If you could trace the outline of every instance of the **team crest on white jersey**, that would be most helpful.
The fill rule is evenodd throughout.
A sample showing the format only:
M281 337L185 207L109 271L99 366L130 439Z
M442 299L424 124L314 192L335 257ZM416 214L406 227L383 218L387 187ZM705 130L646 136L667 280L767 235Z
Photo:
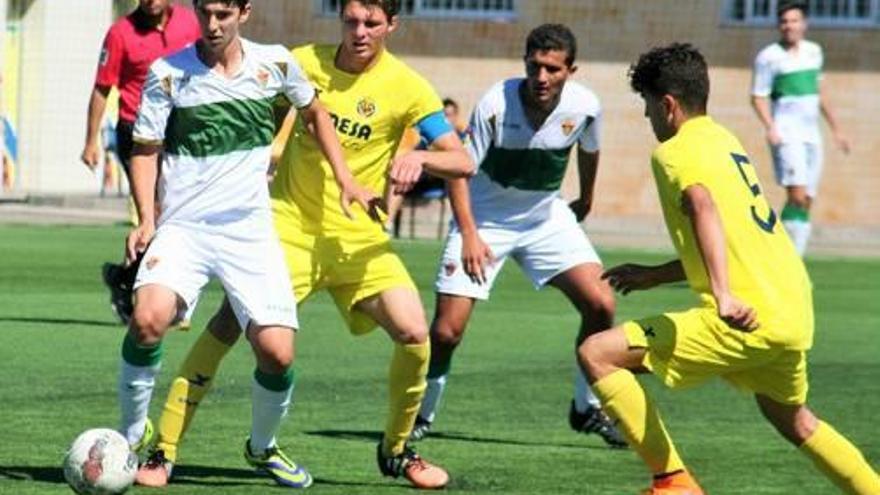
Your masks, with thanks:
M270 75L269 72L264 69L260 69L256 76L260 84L264 88L266 88L268 84Z
M567 137L571 135L574 130L576 124L572 119L567 119L562 122L561 127L563 134Z
M363 97L358 101L356 109L358 114L362 117L366 118L370 118L376 113L377 109L376 103L371 99L367 97Z

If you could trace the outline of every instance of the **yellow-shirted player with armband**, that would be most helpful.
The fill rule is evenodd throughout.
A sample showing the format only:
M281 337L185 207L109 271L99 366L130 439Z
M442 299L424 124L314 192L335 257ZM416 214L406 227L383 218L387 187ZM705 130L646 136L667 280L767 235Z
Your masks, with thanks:
M423 171L445 178L468 177L475 168L454 130L444 118L442 103L428 82L385 49L386 38L398 27L398 0L344 0L340 2L343 39L340 45L309 45L293 50L294 57L319 93L320 100L331 114L347 163L356 181L376 195L371 212L361 209L343 210L333 174L304 122L298 118L280 159L270 190L276 227L286 256L297 301L301 303L318 290L328 290L353 334L363 334L380 325L395 342L390 368L389 413L383 438L377 447L377 459L382 475L407 478L416 488L441 488L450 479L445 469L425 461L406 444L425 389L429 352L428 329L418 292L404 265L395 253L383 228L380 196L388 189L402 195L414 185ZM142 470L156 470L167 480L177 456L178 443L211 384L220 361L241 333L226 301L189 353L172 385L159 425L158 441ZM406 128L414 127L433 144L432 151L415 151L394 156Z
M716 376L754 394L761 412L782 436L798 447L833 483L846 493L865 495L880 494L880 479L856 447L807 408L807 350L812 346L814 321L810 279L799 256L776 215L764 197L752 164L736 137L706 115L709 87L708 69L702 55L689 44L674 44L644 53L630 71L631 87L645 99L645 112L661 145L653 152L652 167L667 227L680 259L657 267L628 264L612 268L603 275L621 293L646 289L665 283L686 280L700 301L693 309L634 320L590 336L578 350L580 361L607 413L619 421L618 427L654 475L647 495L700 495L704 493L679 456L654 405L630 370L649 370L671 388L694 386Z

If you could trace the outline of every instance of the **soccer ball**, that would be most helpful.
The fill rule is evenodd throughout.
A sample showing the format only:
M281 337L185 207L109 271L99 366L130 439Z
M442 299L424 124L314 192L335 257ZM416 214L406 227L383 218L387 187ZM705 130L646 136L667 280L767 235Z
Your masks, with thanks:
M75 439L65 457L63 465L64 477L73 490L79 494L95 495L120 494L124 492L133 484L138 466L138 456L132 452L126 439L114 430L102 428L86 430Z

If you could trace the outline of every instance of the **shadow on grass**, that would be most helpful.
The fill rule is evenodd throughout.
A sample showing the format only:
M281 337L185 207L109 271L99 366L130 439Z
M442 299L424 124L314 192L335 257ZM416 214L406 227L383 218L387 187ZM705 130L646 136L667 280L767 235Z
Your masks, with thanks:
M272 484L267 475L259 473L252 469L227 468L199 465L180 465L175 467L172 483L178 485L223 486L255 486ZM373 483L368 483L338 480L320 477L314 477L314 485L365 487L385 487L392 486L380 481Z
M441 440L480 443L515 446L583 449L606 450L616 450L603 445L589 445L573 443L560 443L534 442L503 438L483 437L452 432L431 432L427 441L434 439ZM303 432L308 435L351 440L361 440L376 443L383 437L381 432L361 430L316 430Z
M172 485L226 486L250 486L265 485L271 482L266 475L260 474L251 469L243 469L196 465L180 465L175 467ZM41 482L59 484L65 484L62 468L54 466L0 466L0 480L5 480L29 482ZM340 486L381 487L392 487L380 482L372 483L352 482L316 477L314 481L315 485Z
M0 322L27 323L61 325L84 325L91 326L114 327L122 327L121 323L110 321L106 321L81 319L61 318L39 317L24 317L6 316L0 315Z
M57 466L0 466L0 479L19 481L35 481L51 483L65 483L62 469Z

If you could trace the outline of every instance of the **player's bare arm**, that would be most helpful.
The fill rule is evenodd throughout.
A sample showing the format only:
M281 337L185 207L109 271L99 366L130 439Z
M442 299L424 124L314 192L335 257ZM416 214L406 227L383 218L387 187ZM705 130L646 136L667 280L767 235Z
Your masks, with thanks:
M682 195L682 208L690 218L699 250L710 281L710 287L717 304L719 317L733 328L745 331L754 331L758 326L757 314L754 309L737 299L729 290L729 286L725 238L720 219L713 199L708 189L698 183L686 188Z
M781 138L776 128L772 115L769 98L762 96L753 96L751 98L751 103L760 121L763 125L765 129L765 135L767 140L770 145L776 146L781 143Z
M830 104L826 85L820 82L820 109L822 114L829 126L835 143L838 148L846 154L849 154L851 146L850 140L842 131L839 126L834 112Z
M577 159L579 178L580 196L569 204L579 223L584 220L591 210L592 206L595 181L597 173L599 158L599 151L589 152L578 148Z
M314 131L314 135L324 155L328 160L341 193L340 198L342 210L350 218L354 218L351 209L351 204L357 202L375 221L380 221L376 206L379 200L376 194L356 182L345 162L343 156L343 152L337 136L335 128L326 110L316 98L309 105L298 110L307 126Z
M482 284L486 282L486 269L494 260L494 256L489 247L479 235L472 212L467 179L459 178L446 181L452 210L462 235L462 252L461 256L462 266L466 274L477 284Z
M126 260L129 264L135 261L139 253L144 251L155 233L155 208L156 186L158 175L158 161L162 146L158 144L135 143L133 148L131 162L132 194L138 214L139 224L129 234L126 240Z
M100 146L98 141L100 124L105 110L109 93L111 88L97 85L93 89L89 103L87 119L87 130L84 147L81 157L81 161L93 171L99 162L100 150Z
M645 265L630 263L616 266L603 273L602 279L607 280L614 289L624 295L637 290L647 290L663 284L678 282L687 280L680 260L674 260L660 265Z
M396 157L390 165L389 176L395 194L402 194L410 190L418 180L423 171L435 176L447 179L472 176L475 172L475 166L472 159L465 150L458 136L452 131L432 141L432 150L414 150Z

